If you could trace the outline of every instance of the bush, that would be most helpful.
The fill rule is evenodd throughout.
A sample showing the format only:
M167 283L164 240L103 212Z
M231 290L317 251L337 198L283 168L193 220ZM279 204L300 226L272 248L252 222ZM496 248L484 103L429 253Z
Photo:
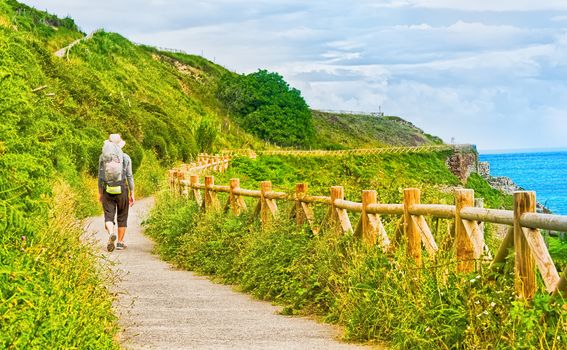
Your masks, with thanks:
M217 96L227 109L236 115L238 122L248 131L264 140L272 142L282 146L309 146L314 140L314 129L311 113L305 101L298 90L290 87L279 74L269 72L265 70L259 70L258 72L247 75L235 75L229 72L219 81Z

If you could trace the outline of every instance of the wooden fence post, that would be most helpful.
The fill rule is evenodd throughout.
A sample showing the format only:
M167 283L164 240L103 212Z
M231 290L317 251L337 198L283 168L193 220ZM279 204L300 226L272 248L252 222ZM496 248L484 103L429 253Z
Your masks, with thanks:
M375 204L377 201L377 192L373 190L362 190L362 202L361 225L361 234L363 241L367 244L371 246L375 245L377 240L377 231L375 226L370 224L370 219L367 212L367 206L370 204Z
M277 211L277 206L274 199L266 199L266 193L272 191L272 185L271 181L262 181L260 184L261 197L260 198L260 214L262 226L267 226L271 221L271 217L276 215Z
M199 176L197 175L191 175L190 177L191 197L194 198L200 208L201 204L202 206L202 201L201 194L199 190L196 186L199 182Z
M331 206L330 215L329 219L331 223L336 224L338 221L338 216L337 209L334 203L335 199L344 199L344 188L341 186L333 186L330 188Z
M375 245L378 242L382 249L386 250L390 248L390 241L379 215L375 214L371 214L367 212L368 205L377 203L377 192L374 190L362 190L362 211L359 226L355 232L357 236L360 229L360 235L365 243L371 246Z
M214 185L214 176L205 176L205 190L203 204L203 210L206 211L210 209L217 209L219 206L218 200L216 194L212 189Z
M220 171L220 157L217 155L215 155L213 159L214 160L214 164L213 171L218 172Z
M231 158L228 154L225 158L225 171L228 170Z
M301 201L302 197L307 194L308 188L308 183L296 183L295 205L292 209L291 218L295 217L296 224L300 226L305 224L307 222L313 234L317 234L319 230L315 223L315 216L313 210L309 205L309 204Z
M344 188L341 186L332 186L330 191L331 203L331 211L329 219L332 226L338 226L343 233L348 231L352 231L352 226L346 210L335 207L335 199L344 200Z
M297 184L296 185L296 197L294 211L295 218L296 224L300 226L304 224L306 224L305 223L307 219L302 206L302 202L300 200L301 197L306 194L308 189L308 185L305 183L299 183Z
M409 188L404 190L404 233L408 242L407 245L407 254L413 257L416 262L416 264L421 265L422 258L421 245L421 239L419 229L413 219L409 211L409 207L414 204L420 204L420 190L416 188Z
M178 190L180 195L185 196L187 196L188 192L187 189L187 185L182 183L183 180L186 180L186 176L187 174L185 171L181 170L178 173L178 178L179 188Z
M458 189L455 193L456 208L455 215L455 244L457 260L457 272L462 272L466 273L474 271L475 267L475 247L472 240L472 237L470 237L465 223L461 217L460 212L462 208L474 206L474 191L470 189Z
M230 206L231 210L234 215L240 215L242 209L246 210L246 205L242 197L235 194L233 191L240 188L240 180L237 178L231 178L230 181L230 189L229 198L226 206ZM225 208L226 212L228 208Z
M531 299L534 295L536 291L535 261L530 250L528 243L521 226L520 221L521 215L526 212L535 212L536 203L535 196L535 192L527 191L514 192L514 237L515 259L515 285L518 296L522 299Z

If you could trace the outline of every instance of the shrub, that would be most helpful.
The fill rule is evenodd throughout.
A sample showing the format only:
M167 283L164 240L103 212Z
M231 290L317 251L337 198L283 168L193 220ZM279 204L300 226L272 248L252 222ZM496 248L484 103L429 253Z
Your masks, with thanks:
M313 142L314 130L311 113L305 101L297 89L290 88L281 75L263 70L247 75L235 75L229 72L219 81L217 95L220 100L229 111L235 114L239 123L248 131L264 140L272 142L282 146L308 146Z

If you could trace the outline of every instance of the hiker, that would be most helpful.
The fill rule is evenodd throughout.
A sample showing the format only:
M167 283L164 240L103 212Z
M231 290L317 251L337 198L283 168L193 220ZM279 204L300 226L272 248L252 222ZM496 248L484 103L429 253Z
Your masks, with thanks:
M111 134L108 140L104 141L102 152L99 158L98 186L99 194L99 200L102 204L104 212L105 228L109 235L109 239L107 245L107 249L110 253L115 249L122 250L127 247L124 242L124 238L127 226L128 211L134 202L134 184L131 159L127 154L122 151L125 143L119 134ZM114 218L117 217L118 235L116 235ZM118 237L118 241L115 248L115 242Z

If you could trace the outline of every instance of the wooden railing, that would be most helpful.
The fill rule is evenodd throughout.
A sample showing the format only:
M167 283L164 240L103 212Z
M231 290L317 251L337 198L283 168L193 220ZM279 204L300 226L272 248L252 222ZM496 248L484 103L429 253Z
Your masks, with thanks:
M357 155L391 154L418 153L439 152L448 150L461 151L470 151L475 150L475 146L466 144L460 145L449 145L444 144L440 145L432 145L405 147L406 146L394 147L367 148L340 150L272 150L254 151L246 149L241 149L225 150L221 152L225 155L243 155L247 156L266 155L281 155L310 157L334 156Z
M324 224L344 232L352 232L370 246L378 244L384 251L391 250L393 245L381 219L382 214L400 216L396 231L402 233L407 242L407 254L412 257L419 266L422 262L423 246L428 257L434 258L439 248L425 218L429 216L439 218L454 219L455 239L454 249L457 261L457 272L471 272L485 264L497 269L505 262L510 250L514 250L515 287L519 298L531 299L537 290L536 266L549 293L567 292L567 268L559 275L539 229L567 232L567 216L535 213L536 203L535 192L523 191L514 193L514 211L475 207L474 191L470 189L455 189L455 205L422 204L420 200L420 190L416 188L405 188L403 204L383 204L377 202L377 191L364 189L361 194L362 202L346 201L343 186L331 186L329 196L314 196L308 194L308 185L304 183L296 184L295 193L273 191L271 181L261 181L259 190L242 189L238 178L231 179L228 186L214 185L214 176L205 176L204 183L200 183L199 174L203 168L225 170L229 159L204 157L194 164L172 172L170 184L175 191L196 200L202 210L207 211L221 209L217 193L226 193L228 197L223 212L232 212L235 216L248 209L243 197L258 198L252 217L261 219L262 225L269 225L273 218L279 214L277 200L294 202L291 214L298 226L308 224L315 235ZM483 223L508 224L508 231L493 259L484 239ZM317 220L313 208L314 203L329 206L327 214L323 220ZM353 227L348 212L360 213L359 223Z
M223 172L228 168L230 161L230 157L227 155L217 155L199 154L194 162L187 164L181 164L179 167L169 170L169 182L170 188L174 188L185 193L186 195L187 189L183 189L179 184L184 180L187 180L189 175L203 175L212 172Z

